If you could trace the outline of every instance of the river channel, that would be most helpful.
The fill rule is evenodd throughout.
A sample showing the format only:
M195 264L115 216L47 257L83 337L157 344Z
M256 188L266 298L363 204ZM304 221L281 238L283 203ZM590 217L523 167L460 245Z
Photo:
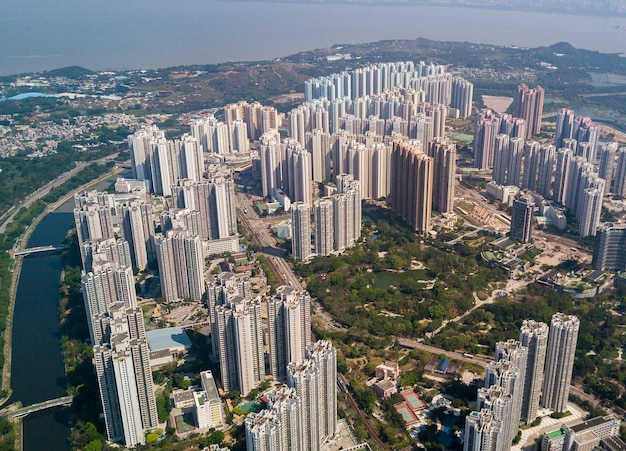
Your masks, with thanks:
M64 396L66 395L66 379L60 340L59 307L58 291L62 268L62 257L59 253L48 254L44 253L24 257L17 290L14 314L12 348L11 386L14 391L7 405L20 400L24 406ZM64 451L71 449L68 438L70 433L70 409L51 409L25 417L23 422L23 451L39 451L43 450ZM62 243L69 229L74 226L73 211L74 202L72 198L47 216L36 228L30 238L26 247L32 247ZM105 189L111 182L104 182L95 187L99 189Z

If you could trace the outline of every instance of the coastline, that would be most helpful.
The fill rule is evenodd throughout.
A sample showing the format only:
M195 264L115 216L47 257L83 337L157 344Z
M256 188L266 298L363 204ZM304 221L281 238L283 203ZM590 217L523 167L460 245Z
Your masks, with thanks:
M542 12L462 6L416 4L412 2L374 3L339 1L306 3L299 1L211 1L191 0L186 8L179 8L173 3L155 9L149 0L141 0L133 6L144 13L145 21L137 24L122 3L116 2L104 11L101 5L85 5L73 9L64 4L50 9L49 16L42 11L41 18L31 17L22 23L18 19L28 12L18 3L8 16L10 25L20 24L24 39L0 44L0 62L0 74L8 76L43 72L71 66L79 66L96 71L128 71L212 65L230 62L253 62L289 59L298 53L347 45L422 38L443 42L472 42L477 44L531 48L548 46L558 42L570 42L574 47L614 54L626 54L623 37L626 30L626 16L613 14L607 16L570 14L563 12ZM62 35L77 41L77 45L70 54L57 39L43 39L40 32L45 27L51 36ZM89 45L80 38L94 26L101 29L107 33ZM174 24L185 24L187 33L163 35L153 31ZM307 16L295 36L281 25L288 22L297 23ZM126 31L125 38L139 43L131 52L120 38L121 30ZM271 34L256 33L259 21L277 32ZM230 25L236 20L241 32L232 36ZM324 24L328 32L320 33L319 23ZM95 22L84 20L85 17L99 17ZM43 22L43 17L48 17L51 23Z

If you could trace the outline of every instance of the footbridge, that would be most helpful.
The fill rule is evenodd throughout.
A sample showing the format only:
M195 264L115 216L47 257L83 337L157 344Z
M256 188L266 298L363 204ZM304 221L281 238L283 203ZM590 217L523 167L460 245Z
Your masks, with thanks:
M73 396L71 395L33 404L25 407L19 407L18 404L13 404L1 410L0 411L0 415L10 418L22 418L34 413L54 407L63 406L70 406L73 401Z
M25 249L14 253L14 257L20 256L24 256L36 253L61 251L68 248L68 246L64 244L58 245L51 245L35 247Z

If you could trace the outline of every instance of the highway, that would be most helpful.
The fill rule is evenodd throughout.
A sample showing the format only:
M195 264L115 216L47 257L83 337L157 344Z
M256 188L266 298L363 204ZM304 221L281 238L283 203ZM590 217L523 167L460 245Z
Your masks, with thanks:
M467 363L478 365L486 368L490 362L494 359L493 356L481 355L476 354L471 357L469 357L460 352L453 351L449 351L422 343L424 342L401 338L397 338L398 342L401 346L412 349L418 349L437 355L445 354L447 357Z
M49 182L45 185L29 195L19 203L10 208L10 209L0 216L0 233L4 233L8 225L14 218L17 212L22 208L27 208L50 192L50 190L59 186L81 171L86 167L94 163L101 164L112 160L117 157L118 153L116 153L103 158L89 162L77 162L75 167L65 172L55 179Z

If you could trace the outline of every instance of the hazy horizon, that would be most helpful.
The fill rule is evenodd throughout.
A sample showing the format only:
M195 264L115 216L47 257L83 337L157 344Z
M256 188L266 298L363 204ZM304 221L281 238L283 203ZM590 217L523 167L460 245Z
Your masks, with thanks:
M442 41L455 41L533 47L565 41L576 47L615 53L626 53L626 17L607 17L436 6L389 6L334 3L304 2L192 0L135 0L131 2L112 0L104 3L94 0L43 1L39 0L4 0L0 5L0 75L37 72L75 65L98 71L108 70L147 69L196 64L211 64L229 61L252 61L279 58L299 52L341 44L363 43L389 39L414 39L419 37Z

